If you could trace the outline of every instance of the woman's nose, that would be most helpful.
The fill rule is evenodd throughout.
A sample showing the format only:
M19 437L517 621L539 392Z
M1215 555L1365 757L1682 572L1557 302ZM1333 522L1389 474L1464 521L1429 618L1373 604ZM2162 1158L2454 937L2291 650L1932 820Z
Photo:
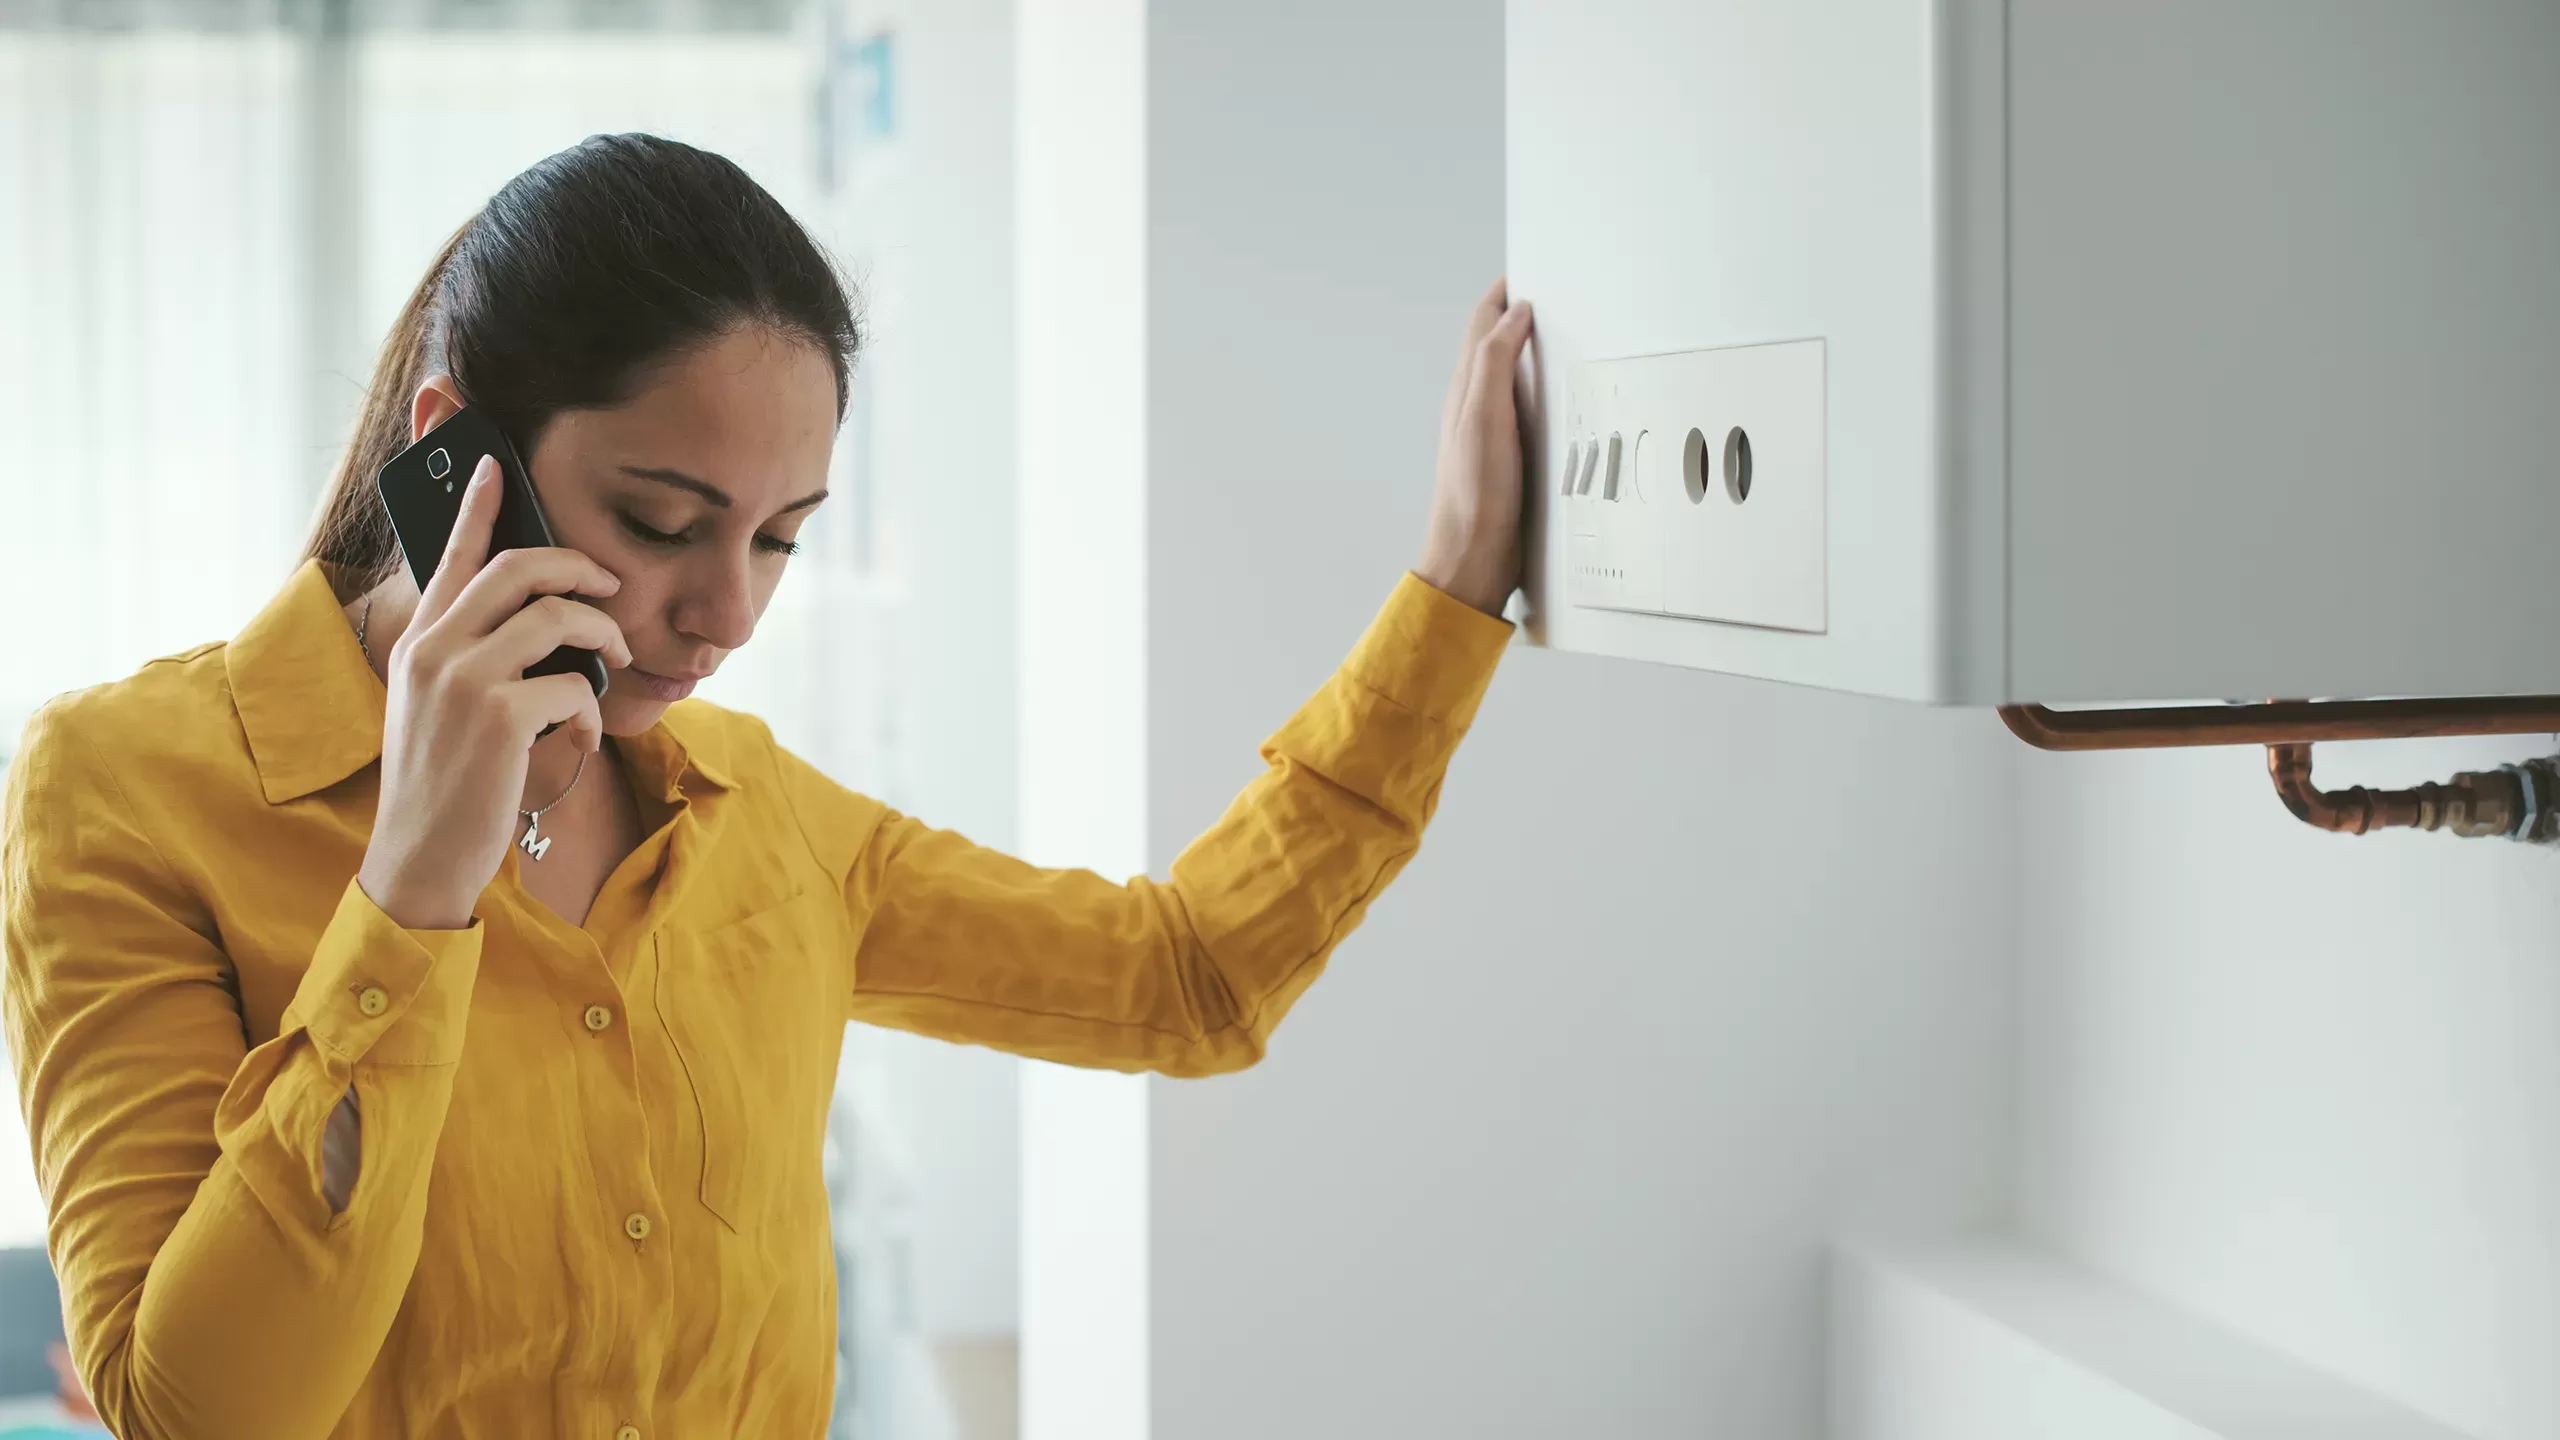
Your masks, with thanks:
M673 617L675 628L685 635L725 651L739 649L751 638L757 618L750 578L744 566L722 565L682 598Z

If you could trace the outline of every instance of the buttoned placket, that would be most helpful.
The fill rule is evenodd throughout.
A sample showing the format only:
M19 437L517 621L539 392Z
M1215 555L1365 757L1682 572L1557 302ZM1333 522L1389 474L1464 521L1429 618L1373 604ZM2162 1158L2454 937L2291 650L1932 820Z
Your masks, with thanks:
M682 889L701 825L696 799L679 791L667 819L615 868L599 891L585 925L572 925L525 888L520 854L510 849L493 886L527 937L540 948L580 1064L608 1065L614 1090L624 1102L608 1115L583 1115L575 1129L587 1140L594 1173L607 1188L598 1222L616 1231L607 1253L627 1254L641 1281L634 1314L667 1314L673 1303L672 1253L664 1231L670 1212L652 1156L632 1033L629 985L642 947L650 947ZM618 1388L608 1380L598 1399L624 1416L645 1414L647 1381L635 1374Z

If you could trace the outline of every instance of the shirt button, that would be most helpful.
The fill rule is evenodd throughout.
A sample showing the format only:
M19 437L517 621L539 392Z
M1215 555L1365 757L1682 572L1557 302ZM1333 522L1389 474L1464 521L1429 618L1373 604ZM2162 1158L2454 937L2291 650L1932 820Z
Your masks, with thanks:
M587 1007L584 1013L584 1023L591 1032L601 1032L609 1028L613 1021L613 1012L607 1007L599 1004Z
M373 1017L382 1015L389 1007L389 997L386 991L378 986L368 986L359 993L358 1007L365 1016Z
M616 1431L615 1440L642 1440L641 1431L635 1426L625 1425Z
M634 1241L646 1241L652 1230L652 1222L647 1215L635 1212L626 1218L625 1226L626 1234Z

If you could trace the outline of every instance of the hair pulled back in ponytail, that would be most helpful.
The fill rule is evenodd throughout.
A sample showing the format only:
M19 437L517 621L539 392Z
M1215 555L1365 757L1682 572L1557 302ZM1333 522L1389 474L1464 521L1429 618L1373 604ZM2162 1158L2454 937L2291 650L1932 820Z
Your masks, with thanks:
M459 230L444 245L399 314L380 351L356 429L316 519L304 556L330 565L349 595L368 589L389 572L384 560L398 556L396 536L372 485L375 475L408 443L412 397L429 374L429 332L442 275L463 235Z
M412 398L429 375L446 372L528 458L546 423L564 410L610 408L631 399L652 369L743 324L761 324L819 348L832 362L841 419L859 343L859 320L833 265L797 221L733 162L678 142L645 135L599 135L535 164L506 185L448 241L404 307L383 345L352 442L320 508L303 558L323 561L343 598L373 587L401 563L397 543L374 487L379 469L408 444Z

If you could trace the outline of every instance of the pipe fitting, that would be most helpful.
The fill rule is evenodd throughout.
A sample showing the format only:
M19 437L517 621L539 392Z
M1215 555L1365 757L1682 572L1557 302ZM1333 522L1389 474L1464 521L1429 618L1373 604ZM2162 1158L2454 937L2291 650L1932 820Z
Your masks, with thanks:
M2358 786L2334 792L2320 789L2312 779L2312 746L2306 742L2269 745L2268 764L2277 793L2289 811L2309 825L2339 833L2364 834L2382 828L2445 830L2468 838L2499 837L2535 844L2560 844L2560 756L2546 757L2489 771L2462 772L2449 779L2400 790L2376 790Z

